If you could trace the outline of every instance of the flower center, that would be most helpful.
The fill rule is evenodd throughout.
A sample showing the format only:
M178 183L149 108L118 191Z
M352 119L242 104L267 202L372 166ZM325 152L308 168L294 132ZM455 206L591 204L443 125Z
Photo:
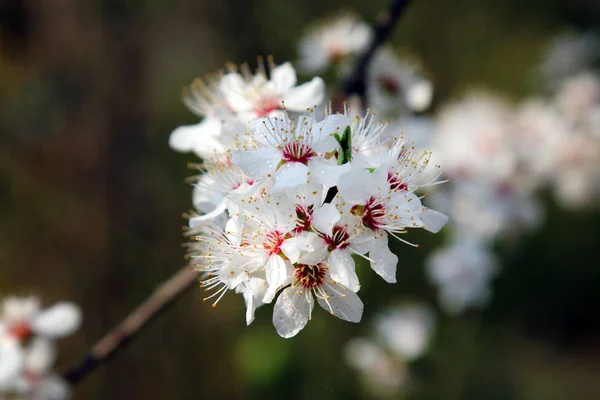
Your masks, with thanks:
M232 191L237 189L240 188L243 183L246 183L251 186L253 185L254 181L250 179L246 179L248 180L237 182L231 187L231 189Z
M279 99L275 97L268 97L261 100L256 107L255 110L256 115L259 117L263 116L281 108L281 103Z
M393 190L400 190L404 191L408 190L408 185L400 180L399 178L390 172L388 172L388 182L390 185L390 189Z
M354 215L362 217L362 221L365 226L371 229L375 230L379 228L384 225L386 213L385 206L380 200L372 196L366 203L365 205L356 205L351 208L350 212Z
M377 78L377 82L381 89L387 93L391 95L396 95L400 90L400 86L398 82L393 78L389 76L380 76Z
M283 160L286 162L299 162L307 165L310 158L315 155L311 147L306 144L295 141L293 142L287 143L284 145L282 150L283 154Z
M8 331L8 334L20 340L24 340L28 338L31 334L32 333L30 324L27 322L20 322L10 327Z
M312 289L321 286L325 280L326 268L324 264L313 265L299 264L295 264L295 268L294 275L297 283L301 286L307 289Z
M279 254L281 251L281 246L285 239L283 235L279 231L275 230L277 231L270 232L266 234L265 239L263 246L268 252L268 256Z
M293 232L296 234L298 234L304 231L308 231L311 227L312 215L312 211L313 205L307 207L302 205L296 205L296 212L297 216L296 221L296 227Z
M324 239L325 243L327 244L330 251L337 249L343 249L348 248L349 244L348 240L350 236L344 227L337 225L333 227L331 236L325 236Z

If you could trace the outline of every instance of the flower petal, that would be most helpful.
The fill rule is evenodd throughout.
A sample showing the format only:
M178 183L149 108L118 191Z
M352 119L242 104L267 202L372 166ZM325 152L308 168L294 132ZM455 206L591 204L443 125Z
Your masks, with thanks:
M388 241L388 237L386 233L382 233L380 234L376 234L370 245L369 256L373 261L370 263L373 270L384 279L388 283L396 283L396 268L398 261L398 257L389 250Z
M61 302L39 313L32 321L32 331L41 336L51 339L61 338L72 334L80 325L82 316L79 307L72 303L66 302Z
M270 256L265 266L266 279L268 283L268 288L264 296L263 301L265 303L270 303L273 299L280 288L286 281L288 276L286 263L279 255L274 255Z
M355 204L365 204L372 194L376 193L369 183L372 178L370 171L364 169L352 168L350 171L340 176L337 187L341 196L350 203Z
M215 137L220 135L221 131L221 123L219 119L213 118L205 118L199 124L181 126L175 129L171 134L169 138L169 146L176 151L185 152L195 151L207 137Z
M424 225L424 228L428 231L435 233L439 232L445 225L448 221L449 217L444 214L434 210L427 208L420 213L420 218Z
M308 167L312 177L318 182L326 186L331 187L336 186L341 176L351 170L351 164L347 163L343 165L338 165L321 158L311 158L308 163Z
M424 80L420 80L412 85L411 84L406 93L406 102L409 107L414 111L419 112L424 111L431 103L433 92L433 87L430 81Z
M245 174L254 180L266 178L269 174L274 173L278 165L282 158L282 153L278 150L270 148L261 148L256 150L246 151L234 151L232 158L232 162L240 167Z
M361 321L364 306L358 295L344 287L338 283L329 282L322 286L327 296L326 298L317 297L317 299L321 307L335 316L346 321L357 323Z
M360 288L360 283L355 270L355 263L350 253L345 250L335 249L330 254L328 260L328 264L330 268L329 272L332 279L342 284L354 292L357 292Z
M28 349L25 362L25 367L28 372L32 372L36 375L44 375L50 371L56 360L57 353L53 342L44 338L36 337L31 343Z
M321 207L314 210L312 216L312 225L319 231L327 235L332 235L332 230L336 223L340 220L341 216L335 205L329 203L325 203Z
M311 292L306 293L305 289L296 287L289 287L282 292L278 298L274 307L273 316L273 323L278 334L284 338L289 338L295 336L301 330L302 330L309 320L314 306Z
M323 80L319 77L315 77L311 81L295 87L282 94L282 100L284 101L285 107L291 111L304 111L308 108L318 105L323 101L325 88Z
M0 345L0 391L10 390L15 381L19 376L23 367L24 361L24 353L17 341L4 341Z
M291 63L287 62L274 68L271 72L271 78L270 80L274 83L276 92L279 94L286 92L295 86L297 81L296 72Z
M308 174L309 170L307 166L298 162L288 162L281 166L277 171L275 177L275 184L272 191L276 193L283 190L296 187L296 186L306 184L308 181Z

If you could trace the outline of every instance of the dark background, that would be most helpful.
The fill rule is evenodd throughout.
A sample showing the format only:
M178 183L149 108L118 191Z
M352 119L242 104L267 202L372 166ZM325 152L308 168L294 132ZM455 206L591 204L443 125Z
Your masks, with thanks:
M354 10L370 23L387 4L385 0L142 1L5 1L0 1L0 294L38 294L46 304L71 299L84 309L84 323L78 334L61 342L60 371L72 365L101 336L183 264L182 213L192 207L186 162L195 161L194 156L174 153L166 143L175 126L198 121L181 103L180 92L194 78L222 67L226 61L254 63L257 54L272 54L277 62L295 61L297 41L310 23L343 9ZM598 256L600 213L592 211L564 212L547 197L547 219L538 231L497 247L503 263L501 276L494 282L495 295L487 309L454 318L441 316L430 354L414 364L414 399L600 399L600 273ZM313 320L295 339L279 339L271 323L272 305L259 309L253 326L245 327L242 297L229 294L214 309L202 302L203 290L193 290L121 353L77 386L75 399L111 399L288 398L292 399L363 398L354 372L344 364L341 349L347 338L368 334L375 311L403 299L424 299L435 305L435 292L424 276L423 260L441 238L418 233L412 236L422 247L399 246L399 284L389 285L370 274L362 276L365 321L357 325L343 323L316 309ZM420 57L435 85L435 108L472 85L484 86L516 100L532 91L531 72L549 41L562 31L593 29L600 19L600 2L589 0L456 0L415 0L393 35L393 44Z

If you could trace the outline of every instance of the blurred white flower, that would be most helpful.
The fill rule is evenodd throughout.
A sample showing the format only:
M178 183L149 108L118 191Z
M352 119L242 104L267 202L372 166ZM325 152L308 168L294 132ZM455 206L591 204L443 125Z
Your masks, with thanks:
M428 108L431 102L433 94L433 85L419 73L419 68L416 62L402 60L396 57L389 48L381 48L376 54L368 69L367 78L367 100L369 107L379 111L381 118L395 118L407 116L414 112L421 112Z
M456 314L463 312L468 308L484 306L491 296L490 282L497 272L498 268L497 260L487 247L476 240L468 240L462 239L434 252L428 259L426 267L431 281L438 287L441 306L449 313Z
M397 398L399 392L408 380L408 373L406 365L398 360L389 355L372 341L368 339L356 338L345 344L344 354L346 363L358 371L364 387L369 394L381 398Z
M423 305L415 304L416 305L410 304L391 308L378 315L375 320L375 329L377 334L388 349L397 357L407 362L411 361L426 353L434 323L434 314L429 308Z
M77 329L81 320L81 312L76 305L66 302L61 302L46 309L41 308L39 300L33 297L8 297L3 302L0 323L0 399L5 395L12 399L55 400L64 400L70 397L70 387L51 371L56 359L56 350L53 340L69 335Z
M240 69L230 65L228 73L215 75L207 78L208 84L200 80L194 82L184 96L185 102L191 110L204 119L198 124L179 127L172 132L168 143L175 150L185 152L193 151L201 158L218 157L225 157L228 149L234 147L239 140L243 140L243 135L247 130L247 124L251 119L269 114L279 114L284 107L290 111L304 111L321 103L324 95L324 84L321 78L315 77L309 82L297 86L296 72L289 62L277 66L269 59L270 76L268 76L263 64L259 64L259 70L254 75L245 64Z
M325 69L334 63L340 62L349 56L358 54L365 50L371 40L373 33L371 27L359 21L353 16L345 14L335 18L329 19L310 27L306 34L301 40L298 47L301 67L305 72L318 72Z
M445 106L437 118L435 135L433 139L434 152L437 156L436 160L442 167L447 175L452 179L504 180L513 174L516 164L516 156L510 146L509 140L512 121L512 111L509 106L499 99L485 93L471 93L461 101Z

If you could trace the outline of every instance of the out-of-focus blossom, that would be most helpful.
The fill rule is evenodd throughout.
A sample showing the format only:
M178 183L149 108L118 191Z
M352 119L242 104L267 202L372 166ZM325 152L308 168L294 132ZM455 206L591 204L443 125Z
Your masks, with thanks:
M427 261L427 268L431 281L438 287L440 303L447 312L454 314L462 313L467 308L484 306L491 296L490 282L497 272L498 266L495 257L485 245L476 240L460 239L434 252Z
M195 81L184 95L185 102L191 110L204 119L198 124L179 127L172 132L169 141L170 146L177 151L188 152L193 151L201 158L220 156L225 156L226 152L242 139L249 120L262 116L279 114L284 106L289 111L304 111L321 103L324 95L324 83L321 78L315 77L309 82L297 86L296 71L289 62L277 66L269 60L270 76L262 64L256 74L252 73L246 64L241 67L230 66L226 74L219 73L207 78L207 83L201 80Z
M434 323L434 315L431 310L423 305L404 305L389 309L375 318L375 329L378 336L382 339L382 343L397 357L407 362L417 359L426 352Z
M303 71L308 72L319 72L324 70L334 63L338 63L344 60L349 56L358 54L365 50L370 42L373 35L372 28L351 15L344 14L337 17L325 20L309 28L309 29L299 43L300 65Z
M348 364L358 371L364 387L370 395L379 398L397 398L399 394L406 390L406 385L410 382L409 363L426 353L435 320L434 315L428 307L418 304L408 304L391 308L376 316L374 334L368 338L356 338L349 341L345 346L345 359Z
M348 342L345 346L345 354L346 363L359 372L362 385L369 394L378 398L389 399L396 398L408 379L408 372L407 367L404 363L399 362L369 339L357 338Z
M471 94L461 100L446 106L440 113L436 121L436 127L433 145L436 155L436 161L443 167L446 174L452 179L474 179L490 181L495 180L504 180L513 174L516 164L516 156L510 147L509 137L513 115L509 106L501 100L488 94L480 92Z
M56 359L56 351L54 340L72 334L79 326L81 319L81 313L78 307L71 303L63 302L57 304L46 309L42 309L38 299L31 297L9 297L4 300L2 306L2 315L0 321L0 398L5 395L12 399L55 400L61 400L70 398L70 390L67 384L51 371Z
M367 101L370 108L378 110L380 118L397 118L409 115L414 112L421 112L428 108L431 102L433 93L433 85L419 73L418 63L397 58L389 48L383 48L378 51L368 69L367 78Z

